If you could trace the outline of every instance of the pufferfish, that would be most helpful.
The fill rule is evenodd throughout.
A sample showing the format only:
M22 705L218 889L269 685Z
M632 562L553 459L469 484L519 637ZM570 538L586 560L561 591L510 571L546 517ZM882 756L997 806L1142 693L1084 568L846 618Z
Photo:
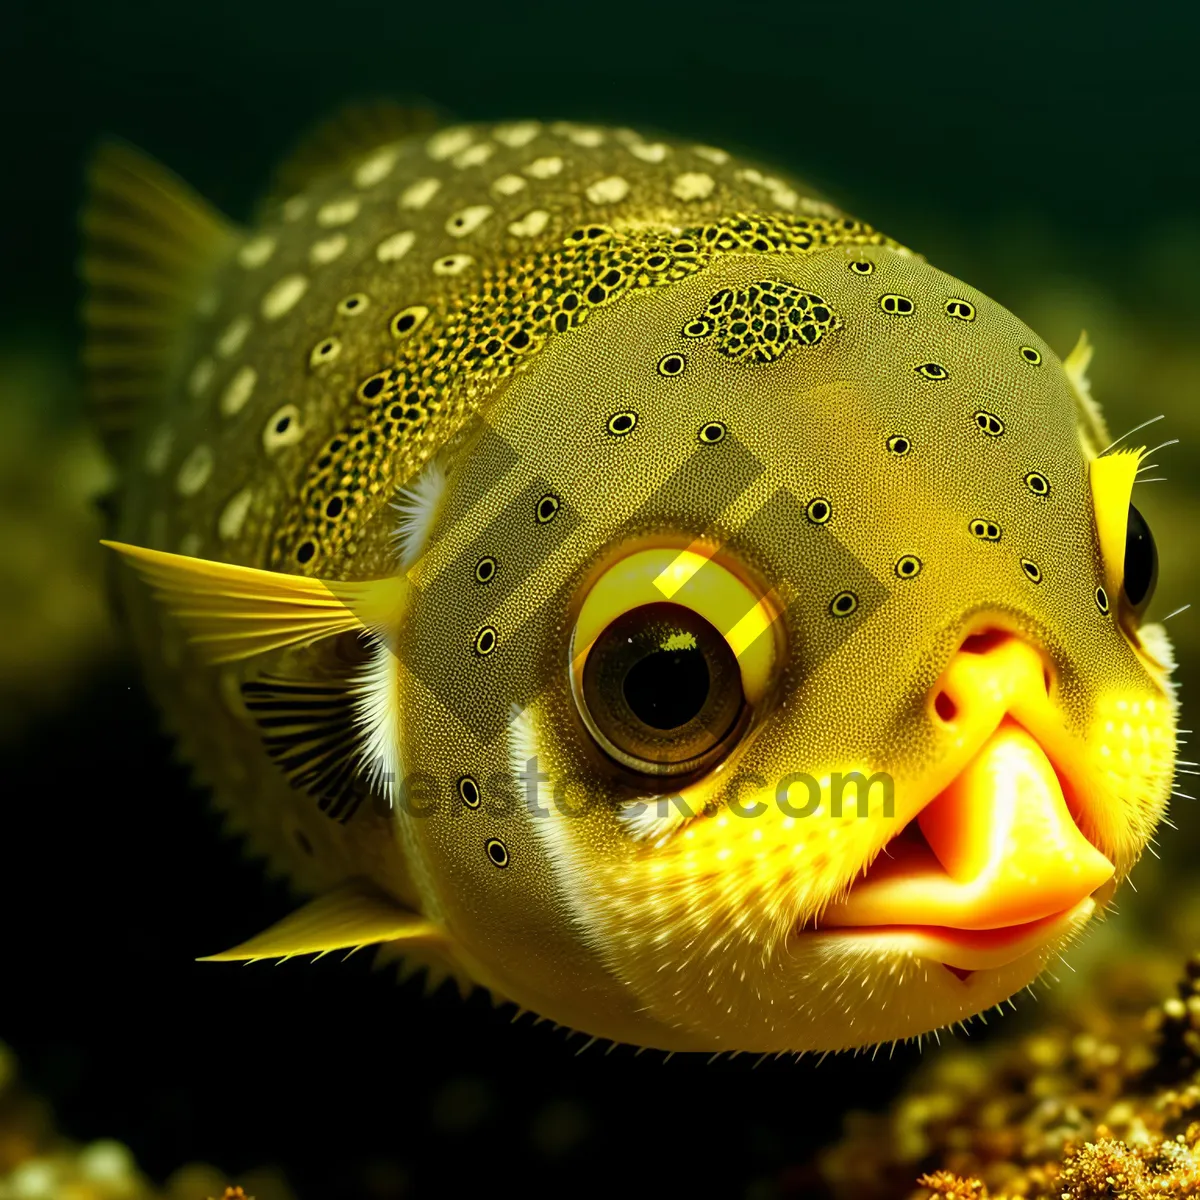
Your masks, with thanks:
M1104 907L1156 832L1173 786L1177 705L1165 632L1142 621L1158 574L1153 536L1130 498L1145 452L1112 444L1086 381L1087 338L1064 361L1009 311L811 190L715 147L621 129L532 121L429 128L385 109L331 123L288 170L251 230L235 226L137 151L109 145L96 156L86 217L87 357L98 412L124 465L113 535L118 593L153 695L232 828L308 899L293 915L215 959L261 960L363 947L596 1038L677 1052L840 1050L911 1038L971 1018L1028 986Z

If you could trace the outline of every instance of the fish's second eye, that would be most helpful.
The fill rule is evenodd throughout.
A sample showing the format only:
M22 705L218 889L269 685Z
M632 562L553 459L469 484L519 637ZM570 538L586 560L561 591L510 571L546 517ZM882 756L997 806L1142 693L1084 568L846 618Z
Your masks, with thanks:
M1135 506L1130 504L1128 512L1123 579L1124 596L1139 618L1144 614L1152 598L1157 580L1158 568L1158 556L1155 542L1146 520Z
M647 775L680 775L702 770L735 734L745 706L739 665L725 637L698 613L684 605L662 602L640 605L610 623L591 646L582 676L583 718L603 750L625 766Z

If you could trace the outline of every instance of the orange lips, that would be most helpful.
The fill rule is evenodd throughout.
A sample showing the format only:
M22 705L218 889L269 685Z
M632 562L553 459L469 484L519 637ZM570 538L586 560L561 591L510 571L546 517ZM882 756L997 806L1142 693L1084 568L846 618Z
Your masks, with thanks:
M1004 965L1066 931L1095 908L1090 896L1113 877L1115 866L1083 836L1069 809L1056 771L1034 737L1010 719L1005 719L959 775L917 815L922 839L896 838L843 901L825 910L819 929L854 929L859 936L876 935L891 949L903 949L965 971Z

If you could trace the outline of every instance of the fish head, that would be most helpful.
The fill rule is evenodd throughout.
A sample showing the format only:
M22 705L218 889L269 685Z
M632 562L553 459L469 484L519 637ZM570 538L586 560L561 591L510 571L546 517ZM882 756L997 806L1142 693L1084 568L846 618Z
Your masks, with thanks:
M412 822L447 922L482 976L519 1001L615 1039L682 1048L772 1051L848 1048L918 1035L971 1017L1028 985L1101 908L1145 848L1166 808L1175 762L1175 708L1165 636L1141 623L1153 584L1153 538L1130 501L1139 454L1102 451L1106 435L1080 374L1003 306L917 257L891 248L850 246L802 257L731 256L690 277L631 295L549 342L449 449L434 514L410 572L414 599L397 646L405 772L445 802L429 820Z

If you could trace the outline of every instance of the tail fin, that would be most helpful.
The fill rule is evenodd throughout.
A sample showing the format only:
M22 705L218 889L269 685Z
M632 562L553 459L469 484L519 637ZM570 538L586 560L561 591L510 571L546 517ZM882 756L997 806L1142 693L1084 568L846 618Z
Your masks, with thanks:
M86 335L84 357L90 402L98 425L110 449L117 449L143 407L159 397L179 354L186 327L217 267L226 260L239 239L237 229L169 172L131 147L111 142L101 145L90 166L88 196L82 220L84 240L82 271L87 291L84 312Z

